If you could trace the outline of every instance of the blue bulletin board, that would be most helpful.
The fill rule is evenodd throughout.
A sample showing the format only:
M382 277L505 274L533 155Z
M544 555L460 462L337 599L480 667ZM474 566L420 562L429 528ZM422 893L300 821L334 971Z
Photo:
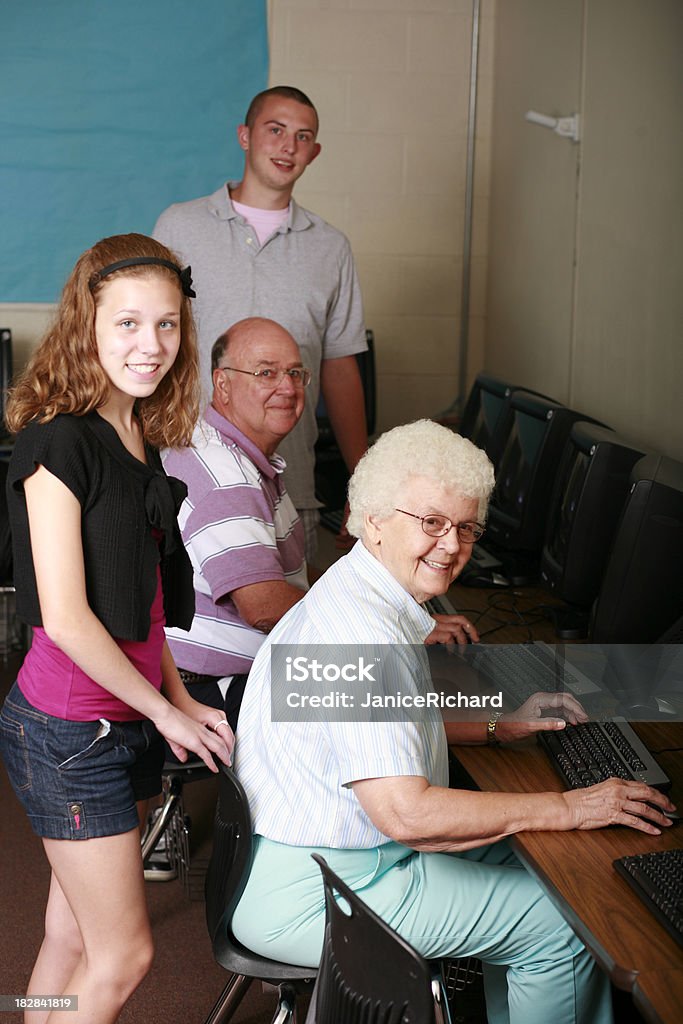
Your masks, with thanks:
M98 238L125 231L150 232L159 213L169 204L213 192L225 179L241 176L243 154L237 145L235 132L253 95L267 86L268 66L266 0L115 0L28 0L3 5L0 74L0 302L55 302L78 255Z

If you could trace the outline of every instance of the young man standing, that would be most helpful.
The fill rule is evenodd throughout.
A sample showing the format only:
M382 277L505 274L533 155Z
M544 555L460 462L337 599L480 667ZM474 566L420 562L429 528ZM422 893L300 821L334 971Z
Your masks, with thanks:
M345 462L351 473L367 445L363 390L354 355L366 348L360 291L348 239L321 218L299 206L292 197L294 185L320 151L317 113L309 98L297 88L281 86L257 94L236 134L245 155L243 180L227 183L212 195L169 207L159 218L153 233L191 266L197 296L194 307L205 380L212 342L228 326L251 315L273 318L292 334L313 377L300 423L280 447L287 462L286 485L305 527L307 559L314 555L318 505L314 491L315 412L320 391Z

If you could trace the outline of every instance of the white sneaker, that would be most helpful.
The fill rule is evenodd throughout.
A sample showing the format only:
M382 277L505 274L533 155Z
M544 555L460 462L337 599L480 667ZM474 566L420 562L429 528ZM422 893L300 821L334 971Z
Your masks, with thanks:
M155 882L164 882L174 880L177 876L177 870L169 855L168 830L171 826L171 821L162 835L144 863L144 877L146 881ZM161 808L157 808L148 816L147 835L154 824L161 812Z

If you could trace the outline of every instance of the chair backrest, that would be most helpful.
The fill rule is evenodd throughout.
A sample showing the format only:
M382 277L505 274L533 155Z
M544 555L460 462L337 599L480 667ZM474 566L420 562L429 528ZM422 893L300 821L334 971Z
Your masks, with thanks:
M206 916L209 933L214 944L219 931L226 934L234 911L244 891L251 867L252 849L251 821L246 793L233 771L224 764L219 763L219 792L214 825L214 844L205 882Z
M326 922L323 949L316 992L315 1020L325 1024L431 1024L435 1020L430 966L416 951L368 907L358 897L330 868L321 856L312 854L323 874L326 908ZM335 893L342 898L342 906L338 902Z
M6 491L6 484L8 472L8 463L0 459L0 585L10 584L13 576L13 564L12 545Z

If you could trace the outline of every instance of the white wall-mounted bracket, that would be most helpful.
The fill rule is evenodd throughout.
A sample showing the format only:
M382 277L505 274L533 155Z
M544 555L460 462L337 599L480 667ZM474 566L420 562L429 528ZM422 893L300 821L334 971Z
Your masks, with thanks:
M528 122L552 129L558 135L572 139L575 143L579 141L579 115L577 114L557 118L550 116L531 110L525 113L525 118Z

